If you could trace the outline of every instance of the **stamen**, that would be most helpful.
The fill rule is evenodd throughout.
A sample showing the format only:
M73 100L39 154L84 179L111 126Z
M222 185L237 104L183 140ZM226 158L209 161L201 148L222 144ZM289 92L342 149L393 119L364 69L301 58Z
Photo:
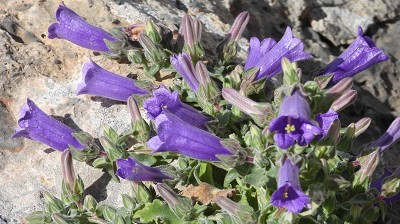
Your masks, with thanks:
M296 130L294 125L287 124L285 128L285 129L287 132L288 133L292 132Z
M288 198L288 192L284 192L282 196L285 198Z

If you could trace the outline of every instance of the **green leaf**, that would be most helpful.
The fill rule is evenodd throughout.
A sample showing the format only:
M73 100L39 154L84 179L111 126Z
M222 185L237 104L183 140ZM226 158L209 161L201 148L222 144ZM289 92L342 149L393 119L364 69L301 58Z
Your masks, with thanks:
M42 211L36 211L29 214L29 215L25 217L25 220L30 224L41 224L46 223L46 214ZM47 221L49 221L48 219Z
M96 168L104 168L106 166L107 162L106 158L102 157L100 157L96 159L92 162L92 166Z
M178 219L175 215L170 209L168 205L157 199L156 199L151 203L147 203L144 207L144 208L138 211L134 214L134 218L140 218L141 223L142 222L150 222L155 221L160 219L164 219L168 220L171 224L178 224L182 223L182 220Z
M108 205L103 204L97 207L97 209L98 213L102 214L103 217L108 221L112 222L115 218L117 211L117 209L115 207Z
M230 183L236 179L236 178L241 176L240 175L235 169L230 169L226 175L224 181L224 187L228 187Z
M251 169L251 172L244 177L244 181L249 184L257 188L265 186L268 181L269 178L265 169L261 168L257 166L253 166Z

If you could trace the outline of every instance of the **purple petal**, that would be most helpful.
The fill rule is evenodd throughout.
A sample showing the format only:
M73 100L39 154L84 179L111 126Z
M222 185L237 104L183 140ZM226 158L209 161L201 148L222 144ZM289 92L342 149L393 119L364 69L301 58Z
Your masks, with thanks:
M158 124L157 129L158 136L154 137L148 142L148 146L157 152L173 152L185 155L196 159L210 161L219 161L219 159L215 156L219 154L226 155L231 155L232 153L221 144L219 138L205 131L195 127L185 122L167 110L165 110L163 116L159 116L155 119ZM157 122L158 118L163 120L161 122Z
M284 56L293 62L301 60L311 59L313 57L309 53L303 52L304 47L302 42L298 39L293 37L290 27L287 27L284 35L281 40L272 47L269 51L262 55L254 67L261 68L255 80L259 80L265 77L270 78L278 73L282 70L281 65L281 61Z
M160 169L146 166L129 157L127 160L123 159L117 159L116 163L119 168L117 169L116 174L122 178L125 179L135 182L149 181L156 182L161 182L165 179L170 179L170 177L162 172Z
M191 89L195 92L197 91L200 85L199 81L196 79L195 70L192 61L190 57L187 53L184 53L180 54L171 56L170 60L171 64L184 80L187 82Z
M295 144L295 140L300 146L304 146L310 143L317 136L322 134L322 130L310 121L310 107L306 99L297 91L291 96L286 96L283 100L280 109L279 116L271 121L269 128L270 132L275 132L274 139L277 145L282 149L286 149Z
M309 104L307 100L302 95L299 91L295 91L292 95L293 96L286 96L283 100L280 108L279 115L280 116L289 116L295 118L300 118L309 119L310 117L311 112Z
M336 59L329 64L327 66L321 73L323 75L333 74L333 77L331 81L330 85L332 85L347 77L351 77L362 71L367 69L372 66L378 63L388 60L389 58L381 49L377 48L372 40L368 36L363 36L363 31L359 26L358 32L358 36L354 42Z
M80 83L77 89L77 95L86 94L94 95L116 100L123 101L127 101L128 97L134 94L142 95L147 93L147 91L136 86L134 81L132 79L120 76L116 74L110 72L102 68L95 63L91 59L84 64L82 71L84 81Z
M48 31L48 36L50 39L57 38L65 39L73 43L85 48L95 51L106 52L111 53L104 40L114 41L118 40L116 38L102 29L98 27L93 26L88 23L73 11L65 6L64 4L61 4L57 10L56 14L57 22L49 26Z
M321 113L315 116L315 119L318 123L322 130L322 135L319 137L321 138L325 137L334 121L338 119L338 115L337 112L331 109L328 112L323 114Z
M145 101L144 106L147 115L150 119L154 120L162 113L163 109L167 109L182 120L194 126L205 130L207 129L205 125L206 122L210 121L210 119L202 114L197 110L189 105L185 104L180 101L178 93L175 91L171 93L166 87L162 86L153 92L154 97L150 98Z
M27 98L27 103L21 108L20 115L18 122L19 127L17 128L16 132L11 138L24 137L29 138L43 143L57 150L62 151L66 150L71 145L78 149L82 149L85 147L79 143L79 141L72 136L73 130L67 126L56 120L52 118L46 114L37 107L34 102Z
M298 213L302 211L309 201L309 198L303 191L294 189L290 183L286 183L286 184L276 190L271 196L271 203L275 206L280 207L284 207L290 212L294 213Z
M378 139L371 143L369 147L379 147L381 152L385 151L389 147L400 139L400 117L397 117L391 124L385 133Z

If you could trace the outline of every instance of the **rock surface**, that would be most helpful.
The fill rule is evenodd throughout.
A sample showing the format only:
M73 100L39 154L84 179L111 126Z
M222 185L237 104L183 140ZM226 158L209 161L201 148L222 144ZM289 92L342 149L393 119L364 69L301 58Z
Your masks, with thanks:
M29 96L42 110L60 120L76 130L83 130L97 137L101 134L102 123L107 123L121 133L129 129L129 115L126 109L126 105L88 96L75 96L75 90L81 79L80 69L90 55L98 64L111 71L123 75L133 75L141 71L126 64L111 61L63 40L47 38L47 27L55 21L55 12L58 6L54 1L38 0L27 1L19 0L2 0L0 4L0 223L17 223L27 214L42 207L42 192L46 191L60 195L61 172L59 162L60 152L48 152L45 145L29 140L9 140L17 124L18 110ZM307 50L320 60L301 63L304 68L304 74L315 75L318 68L323 65L321 61L327 62L333 60L356 37L357 27L362 26L368 35L373 38L378 46L391 55L391 60L356 76L359 91L359 102L344 112L348 115L347 121L351 122L363 116L370 116L374 119L373 127L368 135L363 135L361 141L365 143L380 135L393 119L400 114L400 79L399 44L398 40L400 27L400 2L396 0L375 1L363 0L298 0L223 0L219 1L171 0L162 1L154 0L131 1L127 0L64 0L65 4L90 22L106 29L142 22L151 19L173 30L177 30L182 16L187 12L203 22L203 40L207 54L213 56L215 47L229 29L235 16L243 10L248 10L251 15L250 23L240 43L240 55L245 57L248 45L247 39L252 36L262 38L271 37L279 39L288 25L292 27L295 35L303 40ZM76 163L76 172L81 175L90 192L98 199L120 204L120 200L114 192L129 191L129 183L114 184L108 176L83 164ZM395 166L395 159L386 159L389 165Z

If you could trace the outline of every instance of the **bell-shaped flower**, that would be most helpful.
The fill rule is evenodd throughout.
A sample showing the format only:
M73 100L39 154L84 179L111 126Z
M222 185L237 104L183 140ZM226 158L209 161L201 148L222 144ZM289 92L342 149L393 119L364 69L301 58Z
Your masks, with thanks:
M383 51L376 46L372 39L367 36L364 36L363 31L361 27L358 28L358 36L354 42L336 59L329 64L327 66L320 74L325 75L334 74L330 82L330 86L338 82L342 79L347 77L351 77L362 71L367 69L372 66L380 62L388 60L389 58Z
M370 148L374 147L378 147L380 150L380 152L383 152L393 144L399 140L400 138L400 117L397 117L391 124L385 133L378 139L372 142L369 146Z
M164 109L168 109L168 111L176 116L180 119L198 128L206 130L205 123L211 120L209 117L203 115L199 111L192 107L186 104L181 102L178 92L175 91L171 93L165 86L161 86L161 87L153 92L153 97L148 99L144 103L144 108L149 119L154 120L161 114L162 114Z
M37 107L35 103L31 100L27 98L27 104L24 104L19 112L18 127L12 137L13 138L23 137L35 140L43 143L58 151L63 151L68 148L70 145L78 149L83 149L85 148L76 138L72 136L73 130L67 126L44 113L41 109Z
M301 146L304 146L308 144L317 136L323 133L320 127L314 124L310 119L310 108L309 104L305 98L297 91L295 91L292 96L286 96L283 100L280 109L278 117L271 122L269 128L270 132L275 132L274 137L275 142L280 148L284 149L288 148L296 143Z
M299 174L299 169L297 164L292 164L291 159L286 158L281 167L279 171L278 178L278 188L271 196L271 204L278 207L282 207L286 208L289 212L296 213L301 212L303 208L307 205L309 201L309 197L303 192L300 185Z
M216 155L232 155L232 153L225 147L221 144L221 139L210 133L196 127L182 120L173 114L168 109L164 109L164 112L155 119L155 123L157 128L157 135L148 141L147 145L156 152L171 152L181 154L195 159L207 161L221 161Z
M304 47L300 39L293 37L290 27L287 27L284 35L280 41L277 44L273 39L269 38L264 39L261 43L255 36L250 39L249 55L245 65L245 71L255 67L259 69L257 76L255 77L255 81L266 77L267 79L272 77L282 71L281 62L282 58L285 57L289 59L292 62L309 59L313 57L308 53L303 51Z
M109 33L102 29L94 26L86 22L86 21L73 11L65 6L64 4L60 4L57 10L56 14L57 22L50 25L48 29L48 38L52 39L55 38L59 38L67 40L75 44L88 49L95 51L111 53L110 49L107 46L105 40L110 41L117 41L118 39Z
M157 182L161 182L165 179L171 179L171 177L166 174L159 169L160 168L149 167L142 164L130 157L127 159L117 159L116 161L118 168L116 172L117 175L122 178L130 181L137 182L148 181Z
M82 69L83 81L79 85L77 89L77 95L86 94L94 95L103 97L115 100L123 101L127 101L128 97L134 94L142 95L148 93L147 91L135 85L134 80L110 72L102 68L90 59L85 63Z

